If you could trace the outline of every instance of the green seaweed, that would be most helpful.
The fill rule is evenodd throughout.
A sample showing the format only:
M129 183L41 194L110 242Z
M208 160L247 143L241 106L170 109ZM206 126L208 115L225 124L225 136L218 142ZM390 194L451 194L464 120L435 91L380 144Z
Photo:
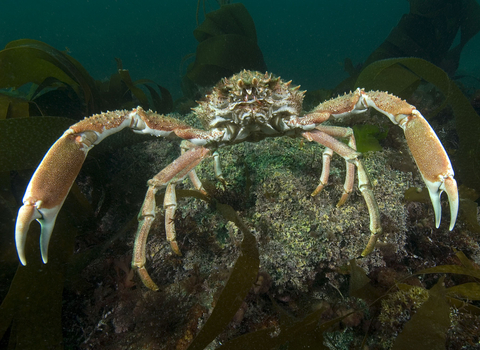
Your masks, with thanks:
M199 42L197 47L195 61L189 65L183 81L185 95L191 95L194 88L192 84L203 86L209 86L214 84L222 78L233 74L243 69L265 71L266 67L261 50L258 46L255 26L252 18L242 3L224 5L216 11L206 14L205 20L199 27L194 30L194 36Z
M0 167L1 171L20 170L34 168L52 144L75 121L64 116L78 118L95 113L101 110L131 108L136 107L132 95L138 100L145 109L154 108L160 113L169 113L173 108L173 100L168 90L152 81L147 79L132 81L128 70L123 69L121 60L117 59L117 72L112 75L109 81L104 82L94 81L80 63L70 56L40 41L25 39L9 42L4 49L0 51L0 89L14 89L10 91L4 90L0 92ZM32 83L29 94L25 94L18 89L28 83ZM34 118L26 118L38 113L43 114ZM44 116L45 112L60 117ZM85 112L80 110L82 104L86 106Z
M238 227L244 236L241 246L241 254L235 263L229 278L218 299L215 307L207 321L188 348L190 350L199 349L203 349L220 334L223 330L230 322L240 307L247 294L250 290L258 275L259 263L259 254L255 238L248 228L240 219L232 207L226 204L216 203L215 207L219 213Z
M405 325L402 331L397 338L391 350L416 349L444 349L448 330L450 325L450 320L449 316L450 312L449 306L445 298L446 294L444 285L442 277L433 288L428 291L429 296L427 301L423 304Z
M447 288L443 285L445 277L440 278L435 285L429 291L422 287L396 282L390 289L385 292L372 283L363 269L355 265L354 259L349 263L350 273L350 295L365 300L370 304L364 310L370 309L375 303L382 302L382 312L377 318L384 326L393 327L399 327L405 322L403 329L399 335L394 341L392 349L396 350L417 348L444 349L447 337L447 333L452 326L452 316L450 307L454 308L458 313L475 317L480 315L480 309L469 301L480 300L480 285L479 280L480 272L471 261L461 252L455 252L461 265L444 265L422 270L413 275L440 273L467 275L475 280ZM411 278L413 276L406 276L403 280ZM413 316L407 316L414 310ZM403 321L406 316L408 321ZM386 339L387 343L392 340Z
M80 116L91 115L106 109L113 109L132 108L136 106L133 102L132 96L136 98L145 109L154 108L160 113L167 113L171 111L173 106L173 100L168 90L148 79L133 81L130 76L128 70L123 69L121 60L117 59L117 72L111 76L110 81L105 82L95 81L81 64L68 54L40 41L29 39L20 39L7 44L4 50L0 50L0 89L18 89L31 82L34 86L29 94L20 99L20 94L15 95L6 91L0 92L0 119L29 116L38 109L43 116L52 109L63 115L72 116L78 119ZM76 112L81 101L85 107L83 111ZM63 106L58 108L59 100L63 100ZM75 96L68 96L70 88ZM25 106L29 104L34 104L31 108Z
M321 317L325 310L321 308L312 312L300 320L295 319L284 312L277 306L276 308L281 314L279 328L270 327L243 335L226 342L217 349L224 350L233 350L246 349L259 350L276 349L285 347L291 349L320 349L318 350L329 349L323 343L323 333L334 325L341 321L345 317L339 317L329 321L319 324Z
M477 218L477 211L478 203L473 200L466 198L460 197L460 216L463 220L473 232L480 233L480 225Z
M476 314L480 314L480 308L468 303L463 303L456 298L463 298L467 300L480 300L480 270L466 257L464 253L457 251L456 255L462 265L443 265L425 269L418 272L415 274L425 274L440 273L464 275L474 279L474 282L468 282L447 288L446 291L449 302L453 306L461 305L468 312Z
M19 88L25 84L30 83L41 85L47 77L52 77L71 86L78 96L85 101L87 107L86 114L98 109L97 103L99 98L94 81L81 64L72 57L67 54L52 47L40 41L29 39L20 39L7 44L4 50L0 51L0 88Z
M446 101L436 109L436 113L446 104L450 105L454 113L456 129L459 139L459 148L456 154L458 169L457 173L466 186L480 190L480 137L480 117L475 111L468 100L459 88L442 69L427 61L417 58L397 58L373 62L363 70L357 80L355 86L360 86L367 89L388 91L405 98L415 89L422 80L429 82L442 92ZM433 116L425 116L429 119Z
M114 82L118 84L122 83L126 86L126 90L131 92L136 97L140 104L142 106L146 109L153 108L157 113L164 114L171 112L173 108L173 100L170 91L149 79L141 79L133 82L127 69L119 68L116 74L112 76L113 82L109 84L109 88L112 88L112 83ZM147 94L141 89L141 85L147 90L149 94ZM115 79L117 75L121 78L119 79ZM157 88L160 93L159 93L154 89ZM121 107L128 108L126 105ZM153 87L149 85L150 83ZM136 106L131 106L132 108Z
M425 269L416 273L419 274L442 273L458 274L465 275L479 279L480 279L480 270L474 267L474 266L462 252L457 252L456 254L463 266L457 265L442 265L430 268Z
M29 115L29 107L30 102L26 99L19 95L15 96L5 93L0 93L0 120L4 119L13 118L23 117Z
M59 117L37 117L33 118L17 118L0 120L0 170L5 171L31 169L37 166L39 161L44 155L49 148L63 133L72 123L72 119Z
M61 312L62 306L62 294L64 286L66 264L73 254L76 233L75 225L82 217L85 212L79 209L83 208L72 196L68 196L64 208L59 214L55 230L56 232L52 237L48 264L42 264L40 257L40 251L38 241L40 230L39 225L32 225L27 236L26 251L29 263L25 266L19 266L11 284L7 295L0 305L0 338L2 343L7 344L9 349L63 349L63 342ZM71 213L76 216L72 221Z
M464 298L470 300L480 300L480 284L476 282L468 282L470 283L466 283L448 288L447 291L447 295Z
M356 259L351 259L348 266L350 275L349 292L350 296L362 299L366 301L375 303L382 295L382 293L374 287L372 285L364 270L356 264Z
M425 203L430 203L430 197L427 188L409 187L405 192L405 197L404 197L406 201Z
M371 151L380 151L383 149L379 142L387 137L388 130L382 132L376 125L363 124L365 125L356 125L352 127L355 136L356 146L357 151L363 153Z
M480 279L480 270L477 270L457 265L441 265L434 267L425 269L418 272L418 274L441 273L445 273L465 275L473 277L478 278Z
M243 36L256 43L257 41L256 29L252 18L243 4L240 3L234 4L222 6L219 10L211 12L207 14L203 23L195 29L193 33L197 41L201 42L209 38L221 35L232 34Z
M349 293L351 296L355 296L356 291L357 292L369 284L370 280L367 276L364 270L357 265L355 259L351 259L349 265L348 264L350 274Z
M410 6L410 12L402 17L382 44L370 54L365 63L365 67L374 61L396 57L409 57L413 56L427 60L434 64L447 68L452 75L457 69L459 64L461 52L468 41L476 35L480 29L480 5L474 0L453 1L447 0L426 1L422 0L409 0Z

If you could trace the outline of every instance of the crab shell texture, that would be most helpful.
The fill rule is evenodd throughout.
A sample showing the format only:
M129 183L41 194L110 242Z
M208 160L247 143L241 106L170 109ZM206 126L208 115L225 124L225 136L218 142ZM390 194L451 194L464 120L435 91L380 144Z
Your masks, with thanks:
M256 142L270 136L295 134L295 129L286 123L301 114L304 91L299 90L300 86L290 87L291 81L285 82L269 73L260 73L245 70L228 78L222 79L205 98L198 102L198 106L193 109L206 130L217 129L225 132L219 145L233 144L245 141Z

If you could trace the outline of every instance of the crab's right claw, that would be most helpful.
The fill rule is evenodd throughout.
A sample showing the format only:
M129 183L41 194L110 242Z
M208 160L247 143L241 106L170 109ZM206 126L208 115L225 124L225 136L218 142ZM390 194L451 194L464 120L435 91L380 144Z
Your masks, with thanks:
M33 220L37 220L41 226L40 244L42 259L45 264L48 259L48 246L57 215L74 181L80 170L89 149L95 140L97 136L89 131L77 135L72 129L68 129L55 143L47 153L32 177L23 199L23 204L18 213L15 231L15 239L18 255L22 264L26 266L25 246L29 225Z
M91 116L73 125L52 145L35 172L27 188L23 201L24 205L20 208L17 219L15 236L17 251L22 265L26 264L25 245L29 224L36 219L41 225L40 245L43 263L47 263L49 241L52 233L56 218L71 187L81 168L89 150L107 137L125 128L131 128L141 133L148 133L158 136L168 136L172 131L174 126L167 128L172 124L172 120L160 115L146 112L140 107L130 111L119 111L107 112ZM164 129L154 130L147 125L160 125ZM182 124L183 130L189 127Z
M37 220L41 226L40 245L42 260L46 264L48 260L48 249L49 243L57 215L61 207L61 204L55 208L49 209L45 209L41 208L41 200L36 203L32 203L26 202L20 209L18 213L15 230L15 239L17 252L22 265L26 265L25 247L27 234L30 224L33 220Z

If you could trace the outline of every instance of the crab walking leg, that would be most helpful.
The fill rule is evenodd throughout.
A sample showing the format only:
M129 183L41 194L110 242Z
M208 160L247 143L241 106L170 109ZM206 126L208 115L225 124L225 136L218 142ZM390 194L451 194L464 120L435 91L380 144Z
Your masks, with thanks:
M223 185L225 189L227 187L227 183L223 176L221 165L220 156L218 152L216 150L213 154L214 162L214 170L215 176Z
M319 185L316 188L311 194L312 197L316 196L317 194L321 192L328 183L330 173L330 169L331 159L333 156L333 152L330 148L326 147L322 154L322 171L320 177Z
M457 185L454 176L454 172L448 155L434 131L426 120L416 108L405 101L397 97L384 92L374 91L366 92L360 88L353 92L319 104L316 108L305 116L299 119L299 123L305 125L309 123L316 123L318 119L324 121L331 117L341 117L349 115L362 113L371 107L385 115L395 124L400 126L404 131L409 148L411 152L429 191L435 214L436 227L439 227L441 219L441 209L440 198L443 191L447 193L451 216L449 229L452 230L455 224L458 212L459 202Z
M197 190L206 196L208 196L208 195L196 173L195 169L192 169L188 174L191 182ZM188 141L185 140L181 142L181 153L182 155L189 150L197 146L194 144Z
M146 261L145 254L147 238L152 224L155 219L155 215L156 205L155 196L158 189L153 186L150 186L147 191L143 204L138 216L139 225L136 234L133 253L132 264L132 268L136 269L138 274L145 286L152 290L157 291L159 288L150 277L144 266Z
M132 267L137 270L142 282L149 288L153 290L158 290L158 286L153 282L145 268L145 248L149 232L156 215L156 205L155 194L161 189L166 188L164 203L165 213L165 224L167 240L169 241L172 249L177 255L181 255L178 245L175 239L174 215L176 206L175 183L183 179L188 174L205 158L209 156L210 150L203 147L196 147L185 152L177 159L148 181L149 186L141 209L138 218L139 224L136 235L134 246L134 252L132 262Z
M356 144L353 130L350 128L331 126L325 126L319 125L315 129L322 131L331 136L342 138L348 138L348 146L354 150L356 150ZM336 207L338 207L344 204L348 198L353 189L355 169L355 165L347 160L346 161L346 173L344 187L344 191ZM320 183L311 195L314 196L320 192L328 182L330 170L330 162L333 155L332 150L328 148L326 148L323 154L323 163Z
M200 179L198 177L194 169L188 174L190 179L190 180L196 189L200 192L206 196L208 196L208 194L204 188L202 183Z
M26 237L30 223L36 219L41 225L40 247L43 262L48 263L48 246L57 215L74 181L80 170L89 150L107 137L125 128L131 128L134 132L150 134L156 136L166 137L172 135L191 140L194 144L201 145L206 142L207 137L214 137L218 135L194 128L175 119L144 110L140 107L129 111L117 111L98 114L83 120L71 126L55 143L49 150L36 170L27 188L23 201L23 205L19 210L16 223L15 235L16 247L21 264L26 265L25 247Z
M301 128L304 130L309 130L316 129L334 137L343 138L348 138L348 145L351 149L356 150L356 144L354 134L351 128L332 126L323 126L322 123L326 121L333 115L342 115L349 114L355 104L352 105L351 98L344 102L338 105L330 103L339 101L339 98L328 101L330 105L321 104L305 116L292 118L287 123L287 125ZM344 186L344 191L336 207L343 205L346 201L353 188L355 165L346 159L346 176ZM328 148L323 152L323 157L322 173L320 179L320 183L311 195L315 196L323 189L328 182L331 156Z
M176 194L175 189L175 183L169 183L166 188L163 205L165 212L165 224L166 236L167 240L170 244L171 248L176 255L180 256L182 255L176 240L176 232L174 219L177 206Z
M307 140L317 142L331 149L336 153L343 157L347 161L354 164L357 168L358 182L359 182L358 186L366 203L370 218L370 229L371 235L366 247L361 254L363 256L370 254L373 250L378 237L382 232L379 209L374 196L369 178L362 161L358 158L361 154L333 137L324 132L317 130L311 130L313 131L301 133Z

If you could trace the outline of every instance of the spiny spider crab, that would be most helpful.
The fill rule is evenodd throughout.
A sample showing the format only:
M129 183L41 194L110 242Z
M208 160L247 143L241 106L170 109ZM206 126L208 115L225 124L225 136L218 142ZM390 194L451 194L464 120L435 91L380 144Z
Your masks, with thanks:
M362 113L371 107L379 111L403 129L409 147L429 191L435 214L436 228L440 226L441 216L440 196L444 190L448 196L451 216L450 231L454 227L458 210L458 192L453 170L449 159L435 132L417 109L399 98L385 92L357 90L322 103L308 113L302 114L304 92L271 74L245 70L230 77L221 80L193 111L203 124L206 130L197 129L171 117L144 110L140 107L129 111L115 111L98 114L85 119L70 127L52 146L35 172L28 186L17 218L15 238L19 258L22 264L26 265L25 244L28 227L35 218L41 225L40 247L43 262L47 264L48 246L57 215L80 169L89 150L108 136L125 128L131 128L134 132L166 137L178 137L182 139L182 155L148 181L148 189L139 216L139 226L136 235L132 265L138 272L144 284L154 290L159 289L145 270L145 247L149 230L155 218L155 194L165 187L164 201L166 236L174 253L181 255L176 239L174 216L176 209L175 185L188 175L196 189L205 193L194 169L206 157L213 156L215 175L224 183L217 148L246 141L256 142L266 138L279 136L302 137L310 141L314 141L326 147L323 153L323 166L319 184L312 194L317 195L328 182L330 161L334 151L346 160L346 177L343 193L337 205L342 205L347 199L353 188L356 166L358 176L359 188L369 211L371 236L361 256L372 253L378 237L382 231L379 211L369 178L356 147L354 135L350 128L322 125L327 119ZM347 144L337 139L348 139Z

